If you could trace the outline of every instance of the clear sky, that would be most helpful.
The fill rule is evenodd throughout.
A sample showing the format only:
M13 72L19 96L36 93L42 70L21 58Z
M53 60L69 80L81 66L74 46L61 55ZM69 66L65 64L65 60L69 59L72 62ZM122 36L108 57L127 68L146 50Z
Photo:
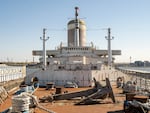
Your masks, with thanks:
M74 7L77 6L80 8L79 13L79 17L84 19L86 23L87 29L87 42L92 42L100 49L107 49L107 42L105 38L107 31L102 29L110 27L112 31L112 36L116 37L112 41L112 49L120 49L123 55L115 57L117 62L129 62L131 55L132 61L139 60L150 60L150 0L0 0L0 57L0 61L32 61L33 57L32 54L32 50L42 50L42 41L39 39L42 35L42 29L47 27L47 34L50 38L46 43L46 49L55 49L61 42L67 42L67 23L70 19L74 18Z

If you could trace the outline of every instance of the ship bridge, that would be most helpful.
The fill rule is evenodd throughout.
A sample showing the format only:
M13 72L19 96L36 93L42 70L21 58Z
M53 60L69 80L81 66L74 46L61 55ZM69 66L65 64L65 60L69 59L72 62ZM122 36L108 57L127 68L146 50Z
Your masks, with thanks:
M91 47L93 46L86 46L84 47L61 47L56 50L47 50L46 53L47 59L47 63L50 64L49 60L50 61L57 61L62 62L59 60L62 60L64 62L63 58L64 59L70 59L67 57L74 57L74 61L76 58L78 61L79 57L84 57L90 59L97 59L97 61L100 61L104 63L107 63L108 59L108 50L96 50L98 49ZM40 56L42 57L42 50L33 50L32 52L33 56ZM112 54L113 56L116 55L121 55L121 50L112 50ZM42 58L39 60L42 62ZM114 58L113 59L114 61Z
M60 56L60 54L66 54L64 55L68 54L75 53L75 55L83 53L82 54L84 53L85 56L85 53L88 53L89 56L89 52L98 56L100 56L104 57L108 56L108 51L106 50L96 50L92 48L88 47L65 47L60 49L54 50L48 50L47 49L46 54L49 58L50 56L55 57L56 56ZM33 56L42 56L42 50L33 50L32 53ZM121 55L121 50L112 50L112 55Z

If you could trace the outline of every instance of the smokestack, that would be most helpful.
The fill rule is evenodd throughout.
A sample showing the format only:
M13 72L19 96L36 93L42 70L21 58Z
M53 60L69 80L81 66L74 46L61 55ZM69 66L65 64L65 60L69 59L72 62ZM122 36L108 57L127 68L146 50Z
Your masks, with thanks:
M68 25L68 46L71 47L75 47L79 46L81 47L86 46L86 25L84 21L80 19L78 19L78 7L75 7L75 18L73 20L69 21L67 25Z

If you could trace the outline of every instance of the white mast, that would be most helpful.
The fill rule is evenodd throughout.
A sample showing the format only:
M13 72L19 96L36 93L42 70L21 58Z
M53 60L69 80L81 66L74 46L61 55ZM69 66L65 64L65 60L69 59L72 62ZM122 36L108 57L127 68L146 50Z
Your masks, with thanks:
M46 63L47 65L46 60L46 54L45 43L49 38L50 37L45 38L45 33L46 29L44 27L43 32L43 39L41 36L40 38L43 42L43 69L46 70Z
M111 30L112 29L108 28L108 36L104 37L106 38L107 41L108 39L108 65L111 69L112 63L112 55L111 44L111 40L115 38L113 37L111 37Z

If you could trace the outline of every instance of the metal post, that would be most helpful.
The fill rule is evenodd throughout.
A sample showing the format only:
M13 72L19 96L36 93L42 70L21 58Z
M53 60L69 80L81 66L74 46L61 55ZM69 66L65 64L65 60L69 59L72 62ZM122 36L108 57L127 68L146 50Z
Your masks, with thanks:
M45 43L49 38L50 37L45 38L45 33L46 29L44 27L43 32L43 39L41 36L40 38L43 42L43 69L46 70L46 56Z
M132 58L130 55L130 65L131 67L131 62Z
M111 37L111 30L112 29L108 28L108 36L104 37L106 38L107 41L108 39L108 65L110 69L112 65L112 55L111 44L111 40L115 38L113 37Z

